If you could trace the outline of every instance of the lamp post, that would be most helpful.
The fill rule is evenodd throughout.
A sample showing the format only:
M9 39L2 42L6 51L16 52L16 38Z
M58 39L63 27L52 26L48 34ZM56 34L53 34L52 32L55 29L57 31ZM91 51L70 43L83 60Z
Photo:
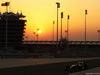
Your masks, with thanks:
M61 48L62 46L62 24L63 12L61 12Z
M33 32L33 35L37 34L35 33L37 32ZM32 37L34 37L34 41L35 41L35 36ZM34 42L34 43L35 43L36 42Z
M38 32L36 36L37 36L37 44L38 42L38 33L41 33L39 32L40 30L41 29L37 28L37 32Z
M59 2L55 3L57 4L57 51L58 49L58 8L60 8L60 3Z
M37 39L37 50L35 51L37 54L38 48L38 34L36 35Z
M65 35L67 41L67 30L65 30L65 34L66 33Z
M36 34L37 40L37 50L35 51L37 54L38 48L38 33ZM37 33L39 30L39 28L37 28Z
M98 30L98 42L99 40L99 34L100 30Z
M67 48L68 50L69 38L69 16L68 14L67 21L67 42L68 40L67 44Z
M37 40L37 45L38 43L38 34L36 34Z
M38 33L36 34L37 40L37 50L35 50L35 53L37 53L38 49ZM37 28L37 33L39 30L39 28Z
M53 33L52 38L54 42L54 27L55 21L53 21Z
M86 20L87 10L85 10L85 49L86 47Z
M37 45L38 43L38 34L36 35L37 37ZM39 30L39 28L37 28L37 33Z

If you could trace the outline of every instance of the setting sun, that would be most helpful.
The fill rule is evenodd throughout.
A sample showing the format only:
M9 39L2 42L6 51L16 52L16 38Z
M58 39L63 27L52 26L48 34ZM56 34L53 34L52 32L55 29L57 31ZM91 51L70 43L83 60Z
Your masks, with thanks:
M41 33L40 29L38 32L39 33Z

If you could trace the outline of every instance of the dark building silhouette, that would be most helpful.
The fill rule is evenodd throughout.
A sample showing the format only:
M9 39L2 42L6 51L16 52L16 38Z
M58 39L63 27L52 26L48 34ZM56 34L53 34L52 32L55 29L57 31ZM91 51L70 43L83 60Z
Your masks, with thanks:
M24 32L26 24L24 23L27 21L22 19L25 17L22 13L20 15L19 13L15 14L12 12L8 12L10 13L6 12L2 14L0 12L0 47L4 47L5 49L6 41L6 22L7 24L7 47L15 47L13 48L18 47L22 45L23 38L25 31Z

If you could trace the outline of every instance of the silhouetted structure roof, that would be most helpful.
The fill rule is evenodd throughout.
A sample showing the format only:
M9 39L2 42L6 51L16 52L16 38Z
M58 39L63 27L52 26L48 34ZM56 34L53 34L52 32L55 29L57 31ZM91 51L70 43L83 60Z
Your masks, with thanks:
M0 47L5 47L6 37L6 15L7 17L7 43L8 41L7 45L10 47L14 47L22 45L22 42L25 31L24 32L25 29L26 24L25 26L25 24L26 20L21 19L25 17L22 13L20 15L19 13L15 14L12 12L8 12L10 13L6 12L2 14L0 12Z
M0 17L8 15L6 16L13 16L21 18L22 18L26 17L22 14L22 11L19 15L18 11L17 14L12 13L14 12L8 12L10 13L6 12L2 14L1 13L0 11Z

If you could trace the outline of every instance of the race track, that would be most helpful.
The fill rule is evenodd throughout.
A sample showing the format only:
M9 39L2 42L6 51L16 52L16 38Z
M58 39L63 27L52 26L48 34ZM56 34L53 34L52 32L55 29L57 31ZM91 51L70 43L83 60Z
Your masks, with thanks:
M78 61L74 61L72 62L68 62L58 63L46 64L40 65L26 66L22 67L8 68L0 69L0 74L3 75L67 75L72 73L76 71L67 71L69 72L65 71L64 70L64 69L66 65L70 65ZM88 64L89 68L89 69L97 67L100 67L100 59L96 59L94 60L86 60L85 62Z

